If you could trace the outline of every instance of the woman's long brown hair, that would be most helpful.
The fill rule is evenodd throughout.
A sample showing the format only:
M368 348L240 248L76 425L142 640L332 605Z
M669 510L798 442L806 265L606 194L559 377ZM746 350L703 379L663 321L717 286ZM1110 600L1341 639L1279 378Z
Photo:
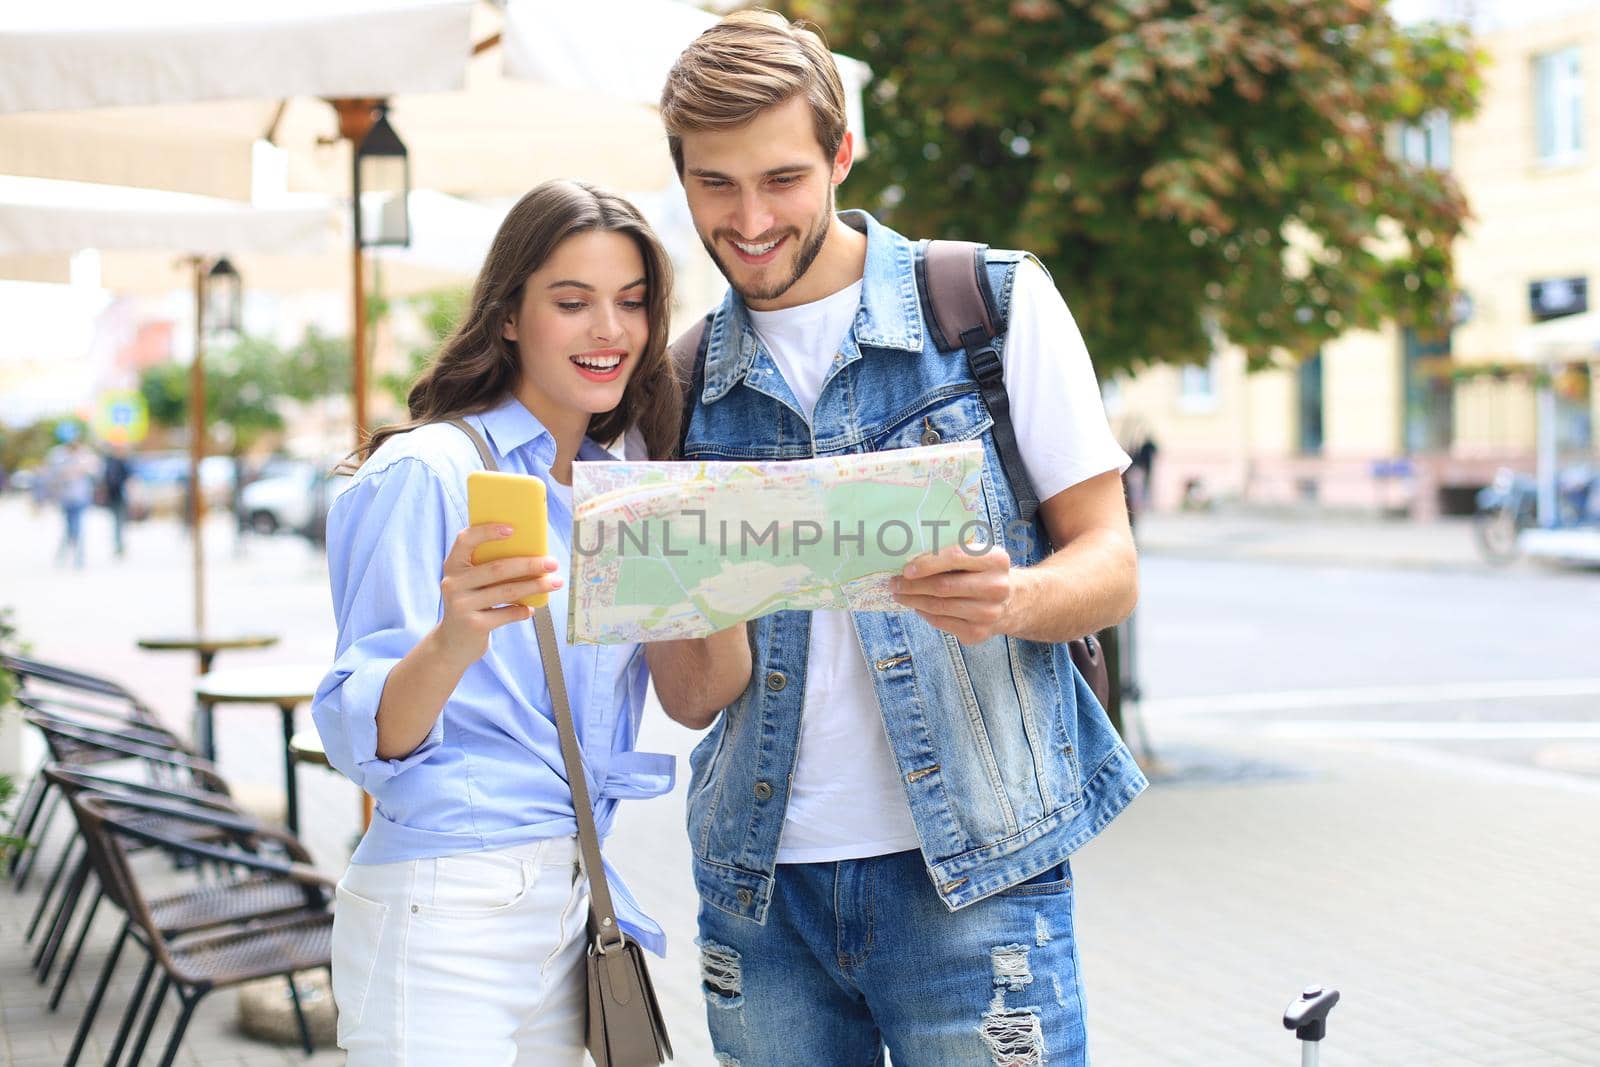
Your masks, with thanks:
M516 343L502 337L502 328L520 306L526 281L568 237L585 232L617 232L634 239L646 269L648 338L618 406L591 419L586 436L607 445L636 425L652 459L668 459L676 449L681 408L667 349L672 278L670 260L652 229L631 203L619 196L577 181L555 180L541 184L521 198L501 223L473 289L468 311L407 395L410 421L378 429L353 457L363 462L388 438L426 424L490 410L515 390L522 369Z

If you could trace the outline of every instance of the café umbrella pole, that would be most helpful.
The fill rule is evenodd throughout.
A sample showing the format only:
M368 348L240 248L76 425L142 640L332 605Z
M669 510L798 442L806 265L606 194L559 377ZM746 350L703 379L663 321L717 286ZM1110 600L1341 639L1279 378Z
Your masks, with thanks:
M205 612L203 524L204 510L200 477L200 466L205 454L206 420L204 349L205 329L205 300L207 273L205 260L201 257L193 257L195 309L195 348L190 373L191 409L188 510L192 549L194 633L201 637L206 633Z
M330 101L338 114L341 136L351 144L352 328L352 409L357 449L366 441L368 404L368 328L363 257L365 248L381 246L406 247L410 244L408 205L411 184L409 153L388 119L387 100L371 98L345 98ZM370 195L377 210L370 230L363 218L364 202Z

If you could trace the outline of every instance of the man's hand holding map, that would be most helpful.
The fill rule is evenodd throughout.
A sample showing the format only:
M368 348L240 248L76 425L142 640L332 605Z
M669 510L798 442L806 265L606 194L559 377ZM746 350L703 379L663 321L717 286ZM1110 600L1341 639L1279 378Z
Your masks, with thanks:
M982 494L983 446L975 441L918 448L783 462L608 462L574 464L574 533L568 617L570 640L615 643L704 636L770 612L787 609L878 611L906 611L889 594L888 583L913 557L958 543L986 546L996 539L988 524Z

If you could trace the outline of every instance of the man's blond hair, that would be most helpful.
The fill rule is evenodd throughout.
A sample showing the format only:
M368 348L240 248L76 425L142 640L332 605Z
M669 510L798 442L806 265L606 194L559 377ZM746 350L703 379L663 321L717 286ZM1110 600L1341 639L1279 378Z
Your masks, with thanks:
M790 23L774 11L749 10L732 13L702 33L680 56L668 76L661 96L660 109L674 163L680 178L684 170L682 138L685 133L738 128L753 120L759 112L803 95L810 104L817 138L830 162L840 146L847 126L845 95L835 62L819 32L804 23Z

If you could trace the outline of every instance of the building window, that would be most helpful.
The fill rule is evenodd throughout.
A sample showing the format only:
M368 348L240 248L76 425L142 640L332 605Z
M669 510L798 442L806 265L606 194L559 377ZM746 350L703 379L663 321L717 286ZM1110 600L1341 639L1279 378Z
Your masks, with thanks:
M1549 278L1532 281L1529 286L1529 308L1531 318L1536 322L1582 313L1589 309L1587 298L1587 276L1564 278Z
M1538 160L1546 164L1566 164L1580 159L1583 151L1582 122L1582 102L1583 90L1579 48L1572 47L1535 56L1535 99Z
M1198 413L1213 411L1218 405L1218 383L1217 360L1214 355L1206 364L1187 364L1180 368L1178 407L1185 412Z
M1441 109L1427 112L1418 123L1402 125L1400 133L1400 155L1403 160L1417 167L1438 170L1448 170L1451 164L1451 125L1448 113Z
M1315 354L1303 360L1297 369L1297 400L1299 416L1299 448L1303 455L1318 455L1323 451L1324 442L1324 357L1319 349Z

